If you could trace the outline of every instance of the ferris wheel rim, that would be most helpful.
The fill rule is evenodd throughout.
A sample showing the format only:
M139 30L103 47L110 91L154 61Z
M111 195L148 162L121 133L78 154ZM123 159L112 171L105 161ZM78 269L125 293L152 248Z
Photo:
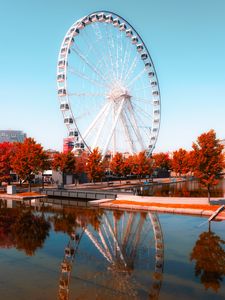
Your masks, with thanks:
M78 30L79 25L86 20L91 18L91 16L96 16L108 14L114 18L119 18L119 20L126 24L134 33L143 46L144 51L142 52L147 54L147 60L151 65L151 69L154 71L153 76L155 77L157 85L155 88L156 93L157 105L159 114L156 118L154 112L151 123L151 128L156 129L155 134L151 134L151 138L154 138L154 141L149 140L148 144L150 149L144 149L149 156L154 149L158 138L160 128L161 120L161 96L158 78L153 61L150 54L148 49L141 36L137 31L127 20L116 13L109 11L103 11L96 11L89 14L81 18L77 21L70 27L63 39L60 49L58 57L57 72L57 79L59 75L64 75L65 77L64 89L66 90L66 101L69 107L68 111L72 119L71 125L70 123L66 124L68 131L70 132L74 130L74 132L77 131L79 137L82 142L90 152L93 150L83 137L83 133L81 133L77 124L77 121L73 113L70 99L68 91L67 83L68 63L68 56L70 48L70 44L67 48L66 46L67 50L64 60L64 72L60 71L59 61L62 61L61 53L63 48L65 48L65 42L66 38L70 38L69 42L77 36L73 36L73 32ZM81 30L85 29L86 26L87 25L95 23L102 23L98 19L96 22L92 22L85 25ZM149 79L149 87L153 94L153 87L151 86L151 82ZM61 110L63 115L64 121L66 116L63 110ZM157 123L158 122L156 127L154 127L154 123L157 119ZM58 92L61 87L58 81ZM60 105L62 103L60 97L59 98ZM107 23L104 19L102 22ZM148 100L153 102L154 99ZM71 33L72 29L74 31Z

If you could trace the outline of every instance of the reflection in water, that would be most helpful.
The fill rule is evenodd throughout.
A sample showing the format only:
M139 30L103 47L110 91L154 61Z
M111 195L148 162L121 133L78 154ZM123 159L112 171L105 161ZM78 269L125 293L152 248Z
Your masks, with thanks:
M96 286L101 286L101 289L95 289L92 293L92 299L102 299L103 295L112 299L140 299L139 293L144 293L150 299L158 299L162 281L164 253L163 238L161 228L157 214L153 213L129 213L118 211L105 211L83 210L83 215L80 211L79 214L64 211L61 216L54 217L54 227L70 234L70 239L65 249L63 260L61 266L61 274L59 284L59 288L58 299L63 300L69 299L69 292L72 268L76 256L86 255L83 250L79 250L82 243L82 238L87 237L96 250L96 256L92 258L97 261L101 256L103 260L101 264L104 265L104 269L95 273L95 271L92 279ZM136 273L137 269L145 270L143 273L143 278L139 278ZM155 269L151 280L152 263L153 257ZM75 299L83 299L84 295L77 293ZM155 254L151 253L151 247L155 247ZM93 251L89 255L94 256ZM88 277L87 272L84 276ZM109 291L113 291L110 295Z
M36 215L30 210L25 210L2 208L4 209L0 209L0 247L9 248L14 247L19 250L23 250L27 255L34 255L37 248L41 248L43 245L45 240L48 235L50 224L43 215Z
M220 284L223 280L225 273L225 252L222 247L225 243L225 241L223 240L213 232L210 231L201 233L194 247L190 256L190 259L196 261L195 266L195 275L200 277L201 283L205 286L205 290L211 288L211 289L217 292L220 288Z
M192 180L194 181L178 182L176 183L152 185L144 187L142 194L146 196L149 195L159 196L166 197L170 196L177 197L207 197L207 189L202 186L196 180ZM213 187L211 193L213 197L223 197L225 193L225 180L223 179L224 180L220 180L218 185Z

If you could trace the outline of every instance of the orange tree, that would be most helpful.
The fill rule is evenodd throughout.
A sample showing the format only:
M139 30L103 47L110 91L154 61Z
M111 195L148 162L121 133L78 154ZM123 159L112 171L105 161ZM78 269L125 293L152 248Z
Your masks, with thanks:
M63 173L67 173L71 174L75 173L76 169L76 159L73 153L71 152L64 153L62 152L60 153L56 153L53 158L52 165L52 169Z
M52 165L52 169L57 171L60 172L61 172L62 176L65 174L75 174L76 172L76 158L74 154L70 151L66 153L60 152L62 153L57 153L53 156Z
M0 184L3 182L8 182L9 185L10 183L11 178L10 175L10 171L12 170L11 163L11 158L13 155L14 144L12 143L6 142L2 142L4 143L0 143Z
M122 153L117 152L113 157L110 163L110 169L115 175L120 176L123 174L123 170L124 160Z
M95 148L89 155L87 159L86 167L86 171L89 179L90 180L93 182L94 182L97 180L101 180L104 175L104 169L102 160L102 156L98 149L99 148Z
M220 287L220 283L222 282L225 275L225 252L223 248L225 241L218 236L214 233L210 231L201 233L190 255L190 259L196 261L195 266L195 275L200 277L201 282L205 287L206 289L210 288L217 292Z
M29 191L31 191L31 182L34 178L35 174L38 174L39 172L43 172L48 164L48 156L41 145L36 143L34 139L30 138L26 138L23 143L15 143L15 150L14 154L11 159L11 162L12 168L23 181L28 181L29 185Z
M189 157L188 152L184 149L180 148L178 151L174 151L173 153L173 157L171 161L171 167L174 172L179 175L179 178L182 174L186 174L188 173L190 169L189 164Z
M134 154L133 160L133 164L132 173L140 178L147 175L151 175L153 170L153 162L151 158L146 157L145 151L142 151L135 155Z
M122 165L122 175L125 176L126 176L132 173L133 165L134 160L132 155L128 156L126 159L125 157Z
M169 154L167 153L160 152L162 153L157 153L152 155L152 158L154 162L154 167L169 170L171 166L171 161L169 157Z
M201 184L207 187L208 195L208 199L210 202L210 190L212 186L217 184L219 176L222 171L225 167L225 163L224 156L222 152L224 147L220 143L218 139L216 138L216 134L214 130L210 130L210 131L201 135L197 138L197 142L192 144L193 152L193 162L194 160L193 166L194 176L198 178Z

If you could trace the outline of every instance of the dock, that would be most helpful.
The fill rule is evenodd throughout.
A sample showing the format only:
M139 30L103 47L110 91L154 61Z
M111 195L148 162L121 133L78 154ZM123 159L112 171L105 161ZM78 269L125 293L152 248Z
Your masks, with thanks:
M70 189L52 189L46 188L48 189L42 189L41 188L40 193L49 197L59 198L68 198L76 200L76 199L80 199L89 201L91 200L110 199L114 200L118 197L116 193L105 190L94 190Z

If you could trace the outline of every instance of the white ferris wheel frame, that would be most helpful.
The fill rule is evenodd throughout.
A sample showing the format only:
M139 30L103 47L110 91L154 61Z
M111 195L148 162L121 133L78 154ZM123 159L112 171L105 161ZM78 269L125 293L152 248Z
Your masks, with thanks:
M144 64L144 70L149 78L149 88L152 92L152 99L149 99L152 105L153 109L152 113L151 132L149 136L149 142L147 147L145 147L135 117L130 101L126 101L131 96L126 94L121 99L119 107L116 112L115 118L103 149L101 149L103 158L105 156L108 149L109 144L115 137L114 130L120 117L125 133L127 137L131 154L135 153L135 147L131 139L127 122L127 117L122 109L126 102L126 106L130 119L129 119L142 150L146 151L146 155L150 156L155 147L159 134L161 119L161 103L160 90L156 71L149 52L144 42L141 37L129 22L117 14L109 11L97 11L82 18L75 22L69 29L63 39L58 56L57 73L57 79L58 97L63 118L69 133L69 137L72 137L74 141L74 149L87 149L91 152L94 148L98 146L98 138L101 134L101 131L104 126L104 119L97 134L93 145L89 145L86 141L86 137L93 128L98 120L102 117L106 118L104 114L112 109L112 105L110 102L106 103L95 118L82 135L77 124L77 121L73 113L70 99L71 95L68 90L67 76L68 68L68 59L71 45L74 41L76 36L90 24L98 22L105 22L112 26L117 27L119 31L124 31L125 36L131 40L131 43L139 47L141 51L136 50L140 53L140 59L142 59ZM91 64L91 67L95 73L99 71ZM79 54L82 60L87 59L81 54ZM137 75L132 81L137 80L139 75ZM131 65L128 73L133 66ZM97 74L101 77L102 77L102 74ZM113 152L115 154L116 150L115 148ZM84 73L82 76L86 76Z

